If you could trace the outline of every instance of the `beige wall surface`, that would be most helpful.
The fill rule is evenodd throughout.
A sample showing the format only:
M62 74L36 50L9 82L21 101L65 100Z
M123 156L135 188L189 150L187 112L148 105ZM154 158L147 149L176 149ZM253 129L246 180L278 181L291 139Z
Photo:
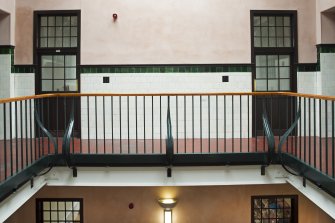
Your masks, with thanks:
M333 25L335 22L330 14L334 13L335 12L333 8L335 7L335 0L316 0L316 36L317 44L326 43L333 43L335 42L331 42L330 38L334 31L334 27L329 27L329 25L330 21ZM324 14L327 10L328 12L329 13ZM327 29L330 28L330 30Z
M16 47L16 64L31 64L33 55L32 42L33 10L80 9L82 18L81 26L81 64L157 64L210 63L251 63L250 28L250 10L298 10L299 62L316 62L315 35L315 0L283 0L279 1L257 0L244 1L240 0L166 0L157 1L153 0L136 1L132 0L56 0L17 0ZM113 22L112 13L118 13L118 20Z
M0 0L0 45L14 45L15 43L15 0ZM1 11L5 12L6 15L2 14ZM5 34L1 33L4 32Z
M332 219L305 197L289 185L254 185L252 186L209 186L187 187L45 187L26 203L12 216L5 223L23 222L28 223L35 223L35 198L83 198L84 214L84 222L105 223L152 223L163 222L163 210L157 203L157 198L169 198L173 197L178 199L178 204L173 210L173 223L220 223L224 222L235 223L243 223L250 222L251 216L251 196L256 195L299 195L298 206L299 206L298 213L299 223L335 223ZM128 206L130 203L134 203L134 208L129 210Z

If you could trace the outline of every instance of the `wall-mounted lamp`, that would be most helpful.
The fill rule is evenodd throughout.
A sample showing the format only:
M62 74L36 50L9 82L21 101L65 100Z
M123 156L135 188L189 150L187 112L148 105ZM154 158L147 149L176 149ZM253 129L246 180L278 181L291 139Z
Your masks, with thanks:
M164 223L172 223L172 208L176 207L177 201L176 199L169 198L167 199L159 199L158 201L161 207L164 208Z

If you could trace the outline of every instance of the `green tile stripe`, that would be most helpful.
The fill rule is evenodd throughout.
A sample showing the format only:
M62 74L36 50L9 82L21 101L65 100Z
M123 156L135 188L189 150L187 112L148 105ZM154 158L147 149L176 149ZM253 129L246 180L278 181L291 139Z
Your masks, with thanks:
M6 45L0 45L0 54L9 54L14 55L14 46Z
M215 72L251 72L252 68L251 64L214 64L212 65L82 65L80 69L80 73L194 73Z
M318 47L317 48L318 54L323 53L335 53L335 44L320 44L316 46Z
M300 65L299 63L297 67L298 71L299 72L311 72L320 71L320 65L317 63L301 63Z
M35 67L32 65L13 65L11 69L11 73L35 73Z

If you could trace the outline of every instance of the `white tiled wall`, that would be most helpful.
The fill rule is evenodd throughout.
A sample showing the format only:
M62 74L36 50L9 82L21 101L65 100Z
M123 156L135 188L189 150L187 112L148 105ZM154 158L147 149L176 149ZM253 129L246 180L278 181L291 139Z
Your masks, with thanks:
M104 133L107 138L128 138L128 131L130 138L136 138L136 116L137 118L137 138L144 138L144 129L145 131L145 138L158 138L166 136L166 124L167 96L162 97L148 97L145 98L145 110L143 97L137 97L137 110L136 105L135 97L121 97L121 102L119 97L105 97L105 122L103 122L103 98L97 97L97 112L95 112L95 98L91 97L88 102L86 98L82 98L81 105L81 126L83 138L88 138L88 130L90 138L102 138ZM201 92L203 93L216 92L251 92L251 73L200 73L166 74L158 73L156 74L83 74L81 77L81 93L107 92L114 93L193 93ZM170 102L173 136L177 138L177 125L179 138L187 137L204 138L241 137L246 137L251 134L251 108L252 102L250 97L248 102L247 97L242 97L240 102L240 97L234 97L234 113L232 113L232 100L231 96L227 97L203 96L197 96L193 97L193 112L192 109L192 97L186 96L186 105L183 96L177 98L171 95ZM229 82L222 83L222 76L229 76ZM105 76L110 77L110 83L103 83L102 81ZM127 101L129 100L129 127L128 124ZM123 127L120 133L120 120ZM234 121L234 132L232 132L232 124ZM226 117L224 117L224 108L226 108ZM103 123L105 123L105 133L103 130ZM113 114L111 114L111 106L113 106ZM95 113L97 113L97 120L95 120ZM218 122L216 122L216 115L218 115ZM226 133L223 131L226 125ZM191 125L194 119L194 126ZM89 126L87 122L89 116ZM241 117L242 123L239 122ZM240 130L240 123L242 126Z
M30 137L30 135L34 136L34 113L30 114L30 110L34 112L34 101L31 101L31 105L28 101L23 101L21 102L17 102L15 107L15 103L12 103L12 108L10 113L9 103L6 103L6 122L3 121L4 110L4 106L2 103L0 106L0 139L4 139L4 123L6 126L6 138L9 139L10 137L10 124L12 125L12 138L16 138L16 131L17 133L17 138L23 138ZM35 91L35 82L33 73L25 73L21 74L17 73L8 75L9 80L7 85L8 93L11 97L16 97L23 96L34 95ZM10 116L12 116L12 121L10 122ZM29 132L31 128L32 133ZM22 129L22 135L21 132L21 127ZM22 118L22 123L20 122Z

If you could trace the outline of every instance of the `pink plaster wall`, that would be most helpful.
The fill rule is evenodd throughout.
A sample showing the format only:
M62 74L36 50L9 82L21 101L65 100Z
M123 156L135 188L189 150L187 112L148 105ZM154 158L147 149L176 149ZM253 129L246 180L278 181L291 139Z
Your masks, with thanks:
M174 187L45 187L29 200L15 213L4 223L17 223L19 222L32 223L36 222L35 217L35 198L83 198L84 214L84 221L90 223L104 223L108 222L127 223L156 223L163 222L163 209L158 205L157 198L176 198L180 201L173 210L173 223L220 223L224 222L235 223L243 223L250 222L251 216L251 196L258 195L298 195L298 223L335 223L331 218L304 196L292 187L286 184L282 185L264 185L220 186ZM128 209L129 202L134 204L134 209Z
M32 64L32 34L33 10L76 9L80 9L82 18L81 39L81 64L152 64L185 63L251 63L250 32L250 10L298 10L299 62L315 62L316 58L315 40L315 0L283 0L279 1L257 0L244 1L240 0L163 0L159 1L151 0L134 1L130 0L56 0L17 0L16 47L16 63ZM118 20L114 23L112 17L113 12L118 14Z
M15 0L0 0L0 10L2 13L0 12L0 45L14 45L15 43Z

